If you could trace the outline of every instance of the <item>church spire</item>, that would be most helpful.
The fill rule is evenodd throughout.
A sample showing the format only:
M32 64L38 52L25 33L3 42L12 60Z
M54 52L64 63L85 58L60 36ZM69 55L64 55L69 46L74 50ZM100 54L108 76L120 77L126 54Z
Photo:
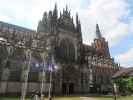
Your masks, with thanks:
M102 37L99 27L98 23L97 25L96 23L96 37L99 39L103 38Z
M98 23L97 25L96 23L96 39L94 39L94 42L93 47L97 49L101 55L101 56L110 58L110 54L108 46L108 42L106 41L104 37L102 37L99 27Z
M81 33L81 25L79 20L78 13L76 13L76 28L77 32Z
M57 7L57 3L55 3L55 7L53 11L53 15L55 18L56 20L58 17L58 12Z
M78 13L76 13L76 28L78 29L79 22Z
M68 6L66 4L66 11L68 11Z

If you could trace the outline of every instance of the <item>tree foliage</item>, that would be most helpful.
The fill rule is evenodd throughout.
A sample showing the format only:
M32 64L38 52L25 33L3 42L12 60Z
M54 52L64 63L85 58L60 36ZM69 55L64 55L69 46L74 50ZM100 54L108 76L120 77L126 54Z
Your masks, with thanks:
M119 91L123 93L129 92L133 92L133 77L128 77L124 78L121 78L117 79L114 81L119 87Z

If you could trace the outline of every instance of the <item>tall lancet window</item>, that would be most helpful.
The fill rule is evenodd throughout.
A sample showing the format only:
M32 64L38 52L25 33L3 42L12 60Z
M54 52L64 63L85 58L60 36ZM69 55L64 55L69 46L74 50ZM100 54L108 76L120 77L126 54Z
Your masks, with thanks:
M62 59L69 61L74 61L75 59L75 49L73 44L67 39L63 39L60 44L59 51L59 58Z

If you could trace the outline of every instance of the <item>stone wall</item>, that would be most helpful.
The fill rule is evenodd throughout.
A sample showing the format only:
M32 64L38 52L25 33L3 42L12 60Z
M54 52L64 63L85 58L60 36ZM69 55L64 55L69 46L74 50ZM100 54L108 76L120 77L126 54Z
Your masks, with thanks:
M10 82L2 81L4 82L0 82L0 87L1 85L0 90L0 94L8 94L6 93L10 94L14 94L17 93L15 94L21 93L21 84L22 86L21 82ZM37 82L32 82L28 83L27 91L28 93L32 93L36 91L40 91L40 87L41 83ZM48 93L49 83L46 83L44 86L43 91L47 93Z

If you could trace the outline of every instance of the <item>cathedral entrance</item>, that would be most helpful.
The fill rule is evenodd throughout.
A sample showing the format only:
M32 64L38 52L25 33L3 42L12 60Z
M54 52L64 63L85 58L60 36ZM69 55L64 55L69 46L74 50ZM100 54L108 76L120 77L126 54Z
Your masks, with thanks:
M63 83L62 86L62 93L65 95L69 95L74 94L74 83Z

